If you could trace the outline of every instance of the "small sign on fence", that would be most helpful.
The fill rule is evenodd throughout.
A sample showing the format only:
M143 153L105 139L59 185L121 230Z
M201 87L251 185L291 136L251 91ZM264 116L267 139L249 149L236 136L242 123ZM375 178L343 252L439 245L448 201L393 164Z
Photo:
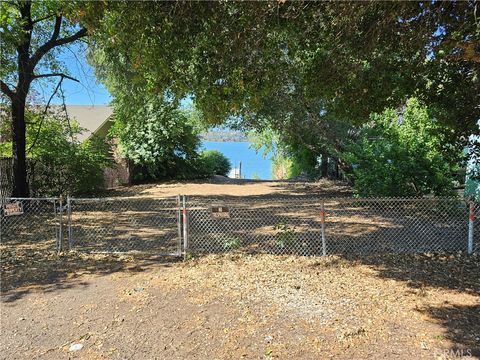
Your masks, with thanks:
M3 207L4 216L8 216L21 215L24 213L23 210L23 206L21 202L14 202L12 203L4 204Z
M230 218L230 215L229 208L224 206L215 206L211 207L211 214L212 218Z

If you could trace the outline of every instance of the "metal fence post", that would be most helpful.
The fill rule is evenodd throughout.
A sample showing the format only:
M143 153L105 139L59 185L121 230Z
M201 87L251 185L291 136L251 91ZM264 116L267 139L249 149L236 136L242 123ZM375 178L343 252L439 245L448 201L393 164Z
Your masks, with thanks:
M184 251L185 258L188 250L188 215L186 205L186 197L187 196L183 195L183 208L182 206L183 212L183 231Z
M57 252L59 252L63 250L63 200L61 196L59 199L59 231L57 243Z
M69 251L72 250L72 245L73 241L72 234L71 212L71 199L68 195L67 200L67 213L68 231L68 243Z
M325 208L324 203L322 200L321 209L321 214L320 212L321 218L321 228L322 246L322 252L323 256L326 256L326 249L325 230Z
M470 201L469 210L469 221L468 240L468 245L467 250L468 254L472 254L473 252L473 229L475 216L474 211L474 203Z
M177 197L177 221L178 241L178 246L177 250L178 256L181 256L182 252L182 206L181 197L179 194Z

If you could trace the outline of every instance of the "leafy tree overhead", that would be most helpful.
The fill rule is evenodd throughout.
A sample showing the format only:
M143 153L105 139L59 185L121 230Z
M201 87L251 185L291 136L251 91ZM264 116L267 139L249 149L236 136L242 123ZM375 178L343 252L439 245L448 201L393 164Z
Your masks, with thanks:
M239 119L245 126L260 130L265 123L287 137L283 140L305 158L315 159L319 153L339 154L344 146L345 130L368 122L370 113L397 107L410 97L417 97L426 104L439 123L449 127L444 141L458 149L464 146L480 115L478 24L475 1L455 2L289 2L161 2L26 2L2 3L2 23L6 53L2 57L2 90L12 107L13 161L16 179L14 195L26 195L24 149L25 127L24 114L25 100L32 82L45 77L68 78L56 66L54 49L87 35L87 27L92 35L90 59L96 67L98 76L107 86L116 100L136 111L144 105L144 96L166 95L175 101L190 95L209 123L220 123L231 116Z
M454 147L453 154L465 146L468 135L476 131L475 123L480 117L478 26L475 16L475 2L291 2L186 2L182 3L146 2L140 4L116 3L109 7L106 17L95 36L92 58L98 73L114 96L134 103L134 99L144 93L169 93L177 100L189 94L208 121L217 123L233 117L244 128L261 130L267 126L281 134L281 141L302 159L308 159L306 166L312 168L314 159L332 157L339 158L351 130L369 121L369 114L400 106L409 97L417 97L426 104L439 123L452 131L444 131L445 143ZM346 172L349 164L340 164Z
M295 78L296 92L309 101L322 101L322 109L338 120L344 119L360 124L367 121L370 112L378 112L389 106L396 106L410 96L416 96L436 107L439 120L450 124L456 131L456 136L473 131L472 119L477 120L479 116L478 73L478 27L475 18L475 2L410 2L384 3L371 1L359 3L311 2L185 2L181 3L145 2L138 4L116 3L111 6L95 37L95 45L92 57L100 75L115 96L134 98L140 89L160 93L169 90L177 99L192 93L195 103L211 121L220 121L229 116L255 115L270 99L271 93L288 91L292 85L290 81ZM452 103L452 95L459 101Z

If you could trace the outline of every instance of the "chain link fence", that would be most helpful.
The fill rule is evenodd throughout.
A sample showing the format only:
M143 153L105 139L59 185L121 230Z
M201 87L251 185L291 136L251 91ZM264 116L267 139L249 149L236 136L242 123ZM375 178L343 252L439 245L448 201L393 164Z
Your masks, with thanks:
M314 255L322 254L322 230L320 214L321 210L321 204L318 199L311 199L275 198L275 200L264 200L252 198L233 198L223 201L214 198L196 197L188 197L187 202L188 220L187 224L188 230L187 246L189 251L195 253L219 253L233 250L254 253Z
M161 199L136 197L138 198L67 199L68 227L68 248L80 251L100 253L144 253L160 255L181 255L180 214L180 204L178 198L169 198Z
M480 254L480 203L470 202L469 229L469 242L472 244L470 253Z
M186 253L200 254L230 252L310 255L448 252L478 252L480 248L480 205L459 199L434 198L406 199L386 198L374 199L334 198L325 199L304 196L274 197L215 197L193 196L176 198L120 197L116 198L22 199L4 198L1 208L0 239L2 245L27 246L52 250L72 250L95 253L145 253L153 255L180 255Z
M60 204L60 200L55 198L4 198L1 205L0 218L0 246L19 247L31 248L36 251L54 251L59 248L62 240L62 208Z
M427 198L417 199L365 199L343 198L322 200L318 199L296 199L254 200L246 201L242 198L220 202L215 199L192 197L187 200L188 218L188 250L194 253L222 252L236 250L244 252L307 255L338 254L416 253L433 252L452 252L468 250L469 216L468 202L457 199ZM473 243L478 244L478 230L474 236Z
M325 203L326 217L325 229L327 241L327 253L334 254L353 253L357 254L431 252L446 252L467 251L468 225L468 203L457 199L428 198L416 199L387 199L332 199Z

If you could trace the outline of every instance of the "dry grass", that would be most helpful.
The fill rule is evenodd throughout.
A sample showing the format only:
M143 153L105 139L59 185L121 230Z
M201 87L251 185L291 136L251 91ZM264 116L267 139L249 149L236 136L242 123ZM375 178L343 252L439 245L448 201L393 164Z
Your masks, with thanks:
M338 257L309 257L231 254L201 257L178 263L129 258L52 256L39 263L40 258L27 264L28 270L11 261L7 270L7 284L30 273L34 263L41 280L31 276L31 281L4 293L2 308L2 353L9 358L47 358L56 359L67 356L70 343L79 342L86 346L75 357L88 359L105 358L238 358L325 358L362 359L398 358L403 359L432 358L447 351L462 351L477 356L480 345L480 261L479 257L451 256L396 256L346 258ZM45 276L47 263L57 278Z

